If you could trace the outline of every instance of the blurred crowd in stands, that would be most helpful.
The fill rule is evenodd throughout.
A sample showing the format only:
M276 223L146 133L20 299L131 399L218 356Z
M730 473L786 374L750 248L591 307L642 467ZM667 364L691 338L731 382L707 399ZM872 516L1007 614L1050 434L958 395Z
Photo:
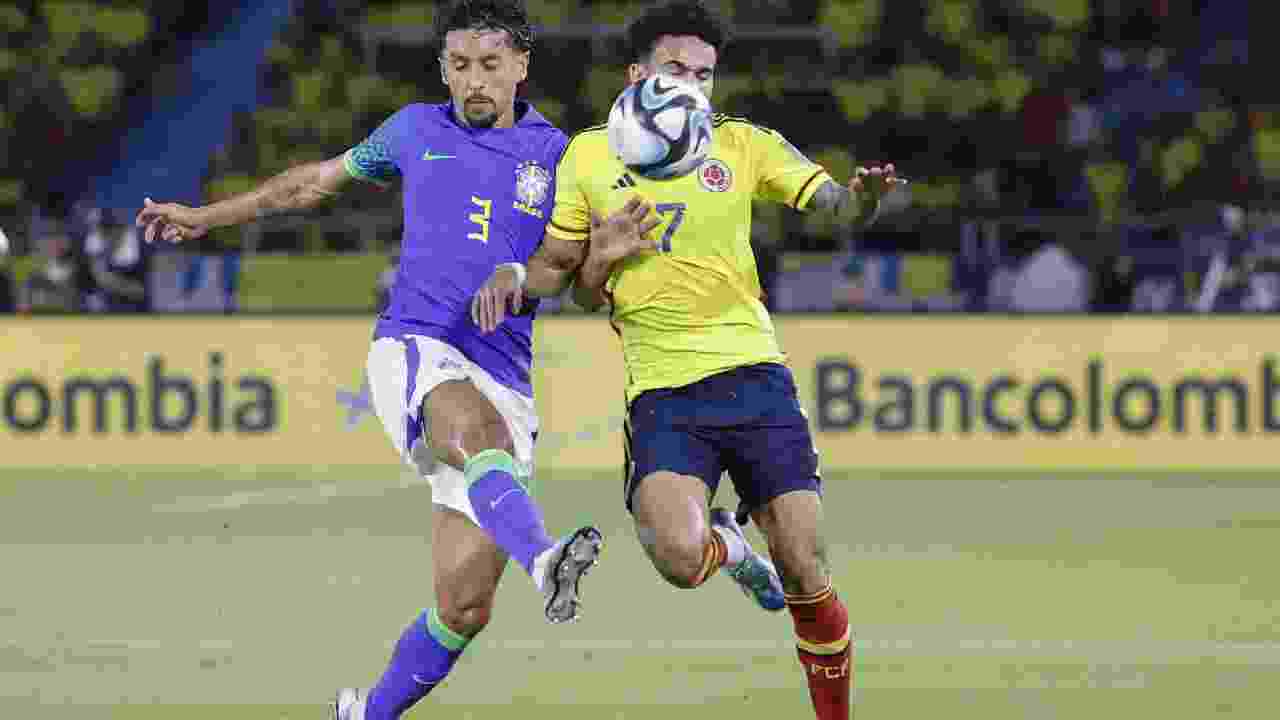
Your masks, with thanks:
M778 130L840 178L857 164L893 160L913 182L886 221L864 234L778 208L758 208L756 248L774 310L1160 311L1279 310L1273 272L1280 236L1271 214L1280 173L1280 119L1257 72L1264 55L1250 57L1249 28L1260 4L1237 0L735 0L719 3L739 30L718 70L715 105ZM189 52L189 39L224 23L246 3L182 3L141 0L0 0L0 223L28 258L24 277L0 282L0 307L112 310L180 309L195 290L215 286L234 311L241 263L267 253L395 253L399 202L394 193L357 193L309 222L217 233L173 259L140 243L124 212L89 207L58 185L68 163L121 136L120 106L130 98L173 91L163 71ZM257 107L234 109L228 135L206 161L204 201L235 194L294 164L339 154L406 102L444 100L427 34L433 2L294 0L291 20L265 53L258 80ZM568 133L600 121L623 80L617 30L640 1L530 0L527 5L542 31L524 94Z

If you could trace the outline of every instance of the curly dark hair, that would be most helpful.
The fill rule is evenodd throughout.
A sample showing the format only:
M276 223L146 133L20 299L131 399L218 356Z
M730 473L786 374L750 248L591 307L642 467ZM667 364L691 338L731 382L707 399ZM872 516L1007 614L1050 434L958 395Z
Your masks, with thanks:
M665 35L694 35L713 47L720 53L729 42L731 33L728 24L719 14L699 0L673 0L648 8L626 28L626 41L630 62L643 62L653 50L659 38Z
M513 47L521 52L531 52L534 44L534 35L524 3L520 0L452 0L438 9L434 18L434 39L439 53L444 51L446 36L450 31L462 29L479 29L498 30L506 32Z

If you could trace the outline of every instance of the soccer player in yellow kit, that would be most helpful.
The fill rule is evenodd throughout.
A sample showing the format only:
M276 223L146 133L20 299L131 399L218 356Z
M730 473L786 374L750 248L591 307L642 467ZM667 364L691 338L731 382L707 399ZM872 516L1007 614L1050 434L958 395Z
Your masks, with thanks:
M631 172L609 152L605 125L588 129L573 137L558 165L554 211L541 247L524 268L498 269L473 302L473 318L487 332L501 324L509 307L518 308L525 296L557 296L575 279L574 299L591 310L609 302L612 323L620 335L626 368L625 502L636 523L638 537L659 573L676 587L696 588L721 568L765 610L790 609L797 634L797 648L818 720L849 718L851 635L846 607L832 587L821 534L821 487L816 449L762 295L749 237L753 199L782 203L801 211L830 211L862 224L873 219L881 197L901 181L892 167L860 169L844 187L775 132L743 119L718 115L709 159L689 176L653 182ZM657 73L699 84L710 98L716 62L727 39L727 27L700 2L681 0L650 8L627 29L632 55L627 77L632 84ZM726 469L743 504L738 514L707 507ZM738 523L750 516L761 529L776 567L751 549Z

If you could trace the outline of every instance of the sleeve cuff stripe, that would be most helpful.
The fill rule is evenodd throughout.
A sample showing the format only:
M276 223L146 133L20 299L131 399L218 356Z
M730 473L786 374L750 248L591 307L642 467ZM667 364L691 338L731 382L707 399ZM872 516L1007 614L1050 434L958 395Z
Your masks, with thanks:
M802 209L801 204L814 181L826 174L825 169L819 168L802 186L800 190L797 194L791 206L798 210Z
M353 161L350 149L344 155L343 163L346 170L353 178L373 184L383 188L387 188L391 186L390 182L373 177L364 172Z
M552 220L548 225L548 229L556 232L557 234L574 238L584 238L589 236L589 230L585 229L573 229L565 227Z

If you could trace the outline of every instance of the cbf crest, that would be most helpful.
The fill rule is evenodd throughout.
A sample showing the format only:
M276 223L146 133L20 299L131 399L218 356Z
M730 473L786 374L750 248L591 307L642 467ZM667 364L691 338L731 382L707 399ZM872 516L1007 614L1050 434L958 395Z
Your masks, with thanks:
M515 177L515 188L516 200L513 208L543 220L544 214L538 206L543 204L547 198L551 187L551 173L535 161L527 161L517 165Z

